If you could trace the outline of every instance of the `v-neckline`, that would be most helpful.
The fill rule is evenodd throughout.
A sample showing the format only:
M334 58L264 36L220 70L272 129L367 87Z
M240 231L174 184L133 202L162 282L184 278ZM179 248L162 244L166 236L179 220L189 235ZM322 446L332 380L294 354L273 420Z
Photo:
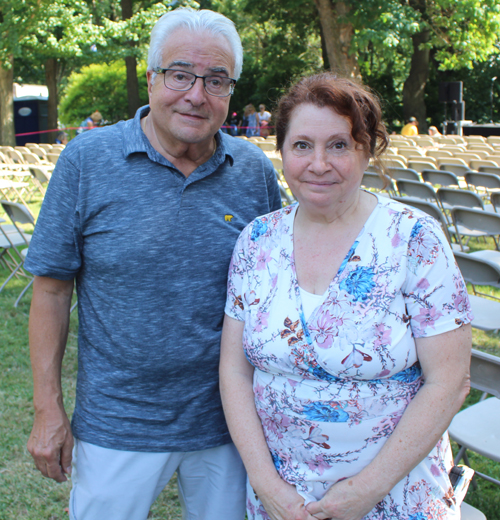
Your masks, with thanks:
M297 277L295 261L294 232L294 225L296 213L299 205L298 202L293 210L289 215L291 222L290 226L292 231L289 235L291 243L291 262L293 282L293 286L296 298L296 304L300 317L305 336L310 345L312 342L307 325L323 306L331 291L333 285L337 280L345 269L349 261L359 244L361 238L364 233L367 226L373 218L380 204L380 198L377 194L373 194L377 199L377 203L361 229L343 260L337 272L333 277L324 293L321 301L316 308L310 315L307 320L305 319L299 285Z

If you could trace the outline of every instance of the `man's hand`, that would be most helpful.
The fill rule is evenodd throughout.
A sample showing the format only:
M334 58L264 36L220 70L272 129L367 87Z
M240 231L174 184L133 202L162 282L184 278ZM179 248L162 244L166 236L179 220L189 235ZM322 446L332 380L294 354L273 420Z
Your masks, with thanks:
M70 474L71 470L72 451L74 443L73 437L69 420L65 412L58 407L54 410L35 413L35 419L32 431L27 446L29 451L34 459L36 466L45 477L51 478L58 482L63 482L67 480L66 474Z

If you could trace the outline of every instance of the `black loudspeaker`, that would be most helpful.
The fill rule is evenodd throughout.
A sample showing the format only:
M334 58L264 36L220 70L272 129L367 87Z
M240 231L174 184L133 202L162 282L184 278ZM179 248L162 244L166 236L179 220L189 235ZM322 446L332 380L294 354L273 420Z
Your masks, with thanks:
M465 102L461 102L457 103L452 103L451 106L451 119L455 121L460 121L465 119Z
M456 82L441 82L439 86L439 102L444 103L461 103L463 99L463 82L460 81Z

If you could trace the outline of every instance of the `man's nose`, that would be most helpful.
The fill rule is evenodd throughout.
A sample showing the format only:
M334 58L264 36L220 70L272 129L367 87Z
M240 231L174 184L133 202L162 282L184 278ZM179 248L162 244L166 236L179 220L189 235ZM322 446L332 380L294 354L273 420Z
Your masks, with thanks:
M186 93L185 98L191 102L195 107L201 104L205 101L207 94L205 90L204 82L204 78L196 78L192 87Z

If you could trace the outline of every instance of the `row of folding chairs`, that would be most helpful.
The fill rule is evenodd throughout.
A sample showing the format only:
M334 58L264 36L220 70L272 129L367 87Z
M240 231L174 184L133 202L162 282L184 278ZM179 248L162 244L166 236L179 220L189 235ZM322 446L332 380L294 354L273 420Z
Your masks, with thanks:
M483 394L479 402L463 410L456 415L449 428L450 437L460 446L455 458L455 465L463 459L467 465L471 466L467 451L472 451L500 463L500 358L472 349L470 373L472 387L481 390ZM488 286L500 290L500 251L496 251L479 251L468 253L461 251L454 251L455 258L465 280L473 288L469 298L474 317L472 323L473 328L487 332L500 330L500 299L480 291L480 287ZM472 215L474 220L466 220L469 227L487 225L484 212L465 208L453 208L454 222L459 225L464 214ZM441 212L435 204L417 199L406 197L397 199L407 205L421 210L439 220ZM499 480L476 470L476 475L500 486ZM500 234L500 215L490 215L497 220L495 232ZM447 228L446 223L441 220L443 230ZM477 485L473 480L473 487Z
M496 156L491 156L486 159L475 158L471 158L466 161L464 158L456 157L444 157L414 156L406 157L399 155L395 155L385 154L381 159L383 164L387 167L405 167L414 169L419 172L425 169L444 169L449 171L453 171L459 175L463 175L466 171L480 171L499 174L500 170L500 155Z
M455 145L486 144L488 144L494 147L500 146L500 136L490 136L486 137L480 136L465 136L449 135L431 136L424 134L420 134L416 136L391 135L390 138L391 143L407 143L411 145L432 146Z
M463 172L463 176L458 175L454 172L443 169L439 170L429 169L418 171L411 168L395 167L389 167L385 169L392 179L399 180L422 181L430 184L434 186L446 186L459 188L463 188L474 191L483 197L488 197L492 193L500 191L500 168L499 173L479 172L468 170ZM366 171L380 174L381 170L378 166L370 165Z
M27 279L27 283L16 300L14 306L17 307L20 301L33 282L33 277L23 269L24 263L28 250L32 235L26 232L23 226L29 225L34 231L35 221L31 212L28 208L21 204L6 200L0 200L1 207L12 224L6 224L4 219L0 217L0 262L10 271L9 275L0 287L0 293L14 277Z

